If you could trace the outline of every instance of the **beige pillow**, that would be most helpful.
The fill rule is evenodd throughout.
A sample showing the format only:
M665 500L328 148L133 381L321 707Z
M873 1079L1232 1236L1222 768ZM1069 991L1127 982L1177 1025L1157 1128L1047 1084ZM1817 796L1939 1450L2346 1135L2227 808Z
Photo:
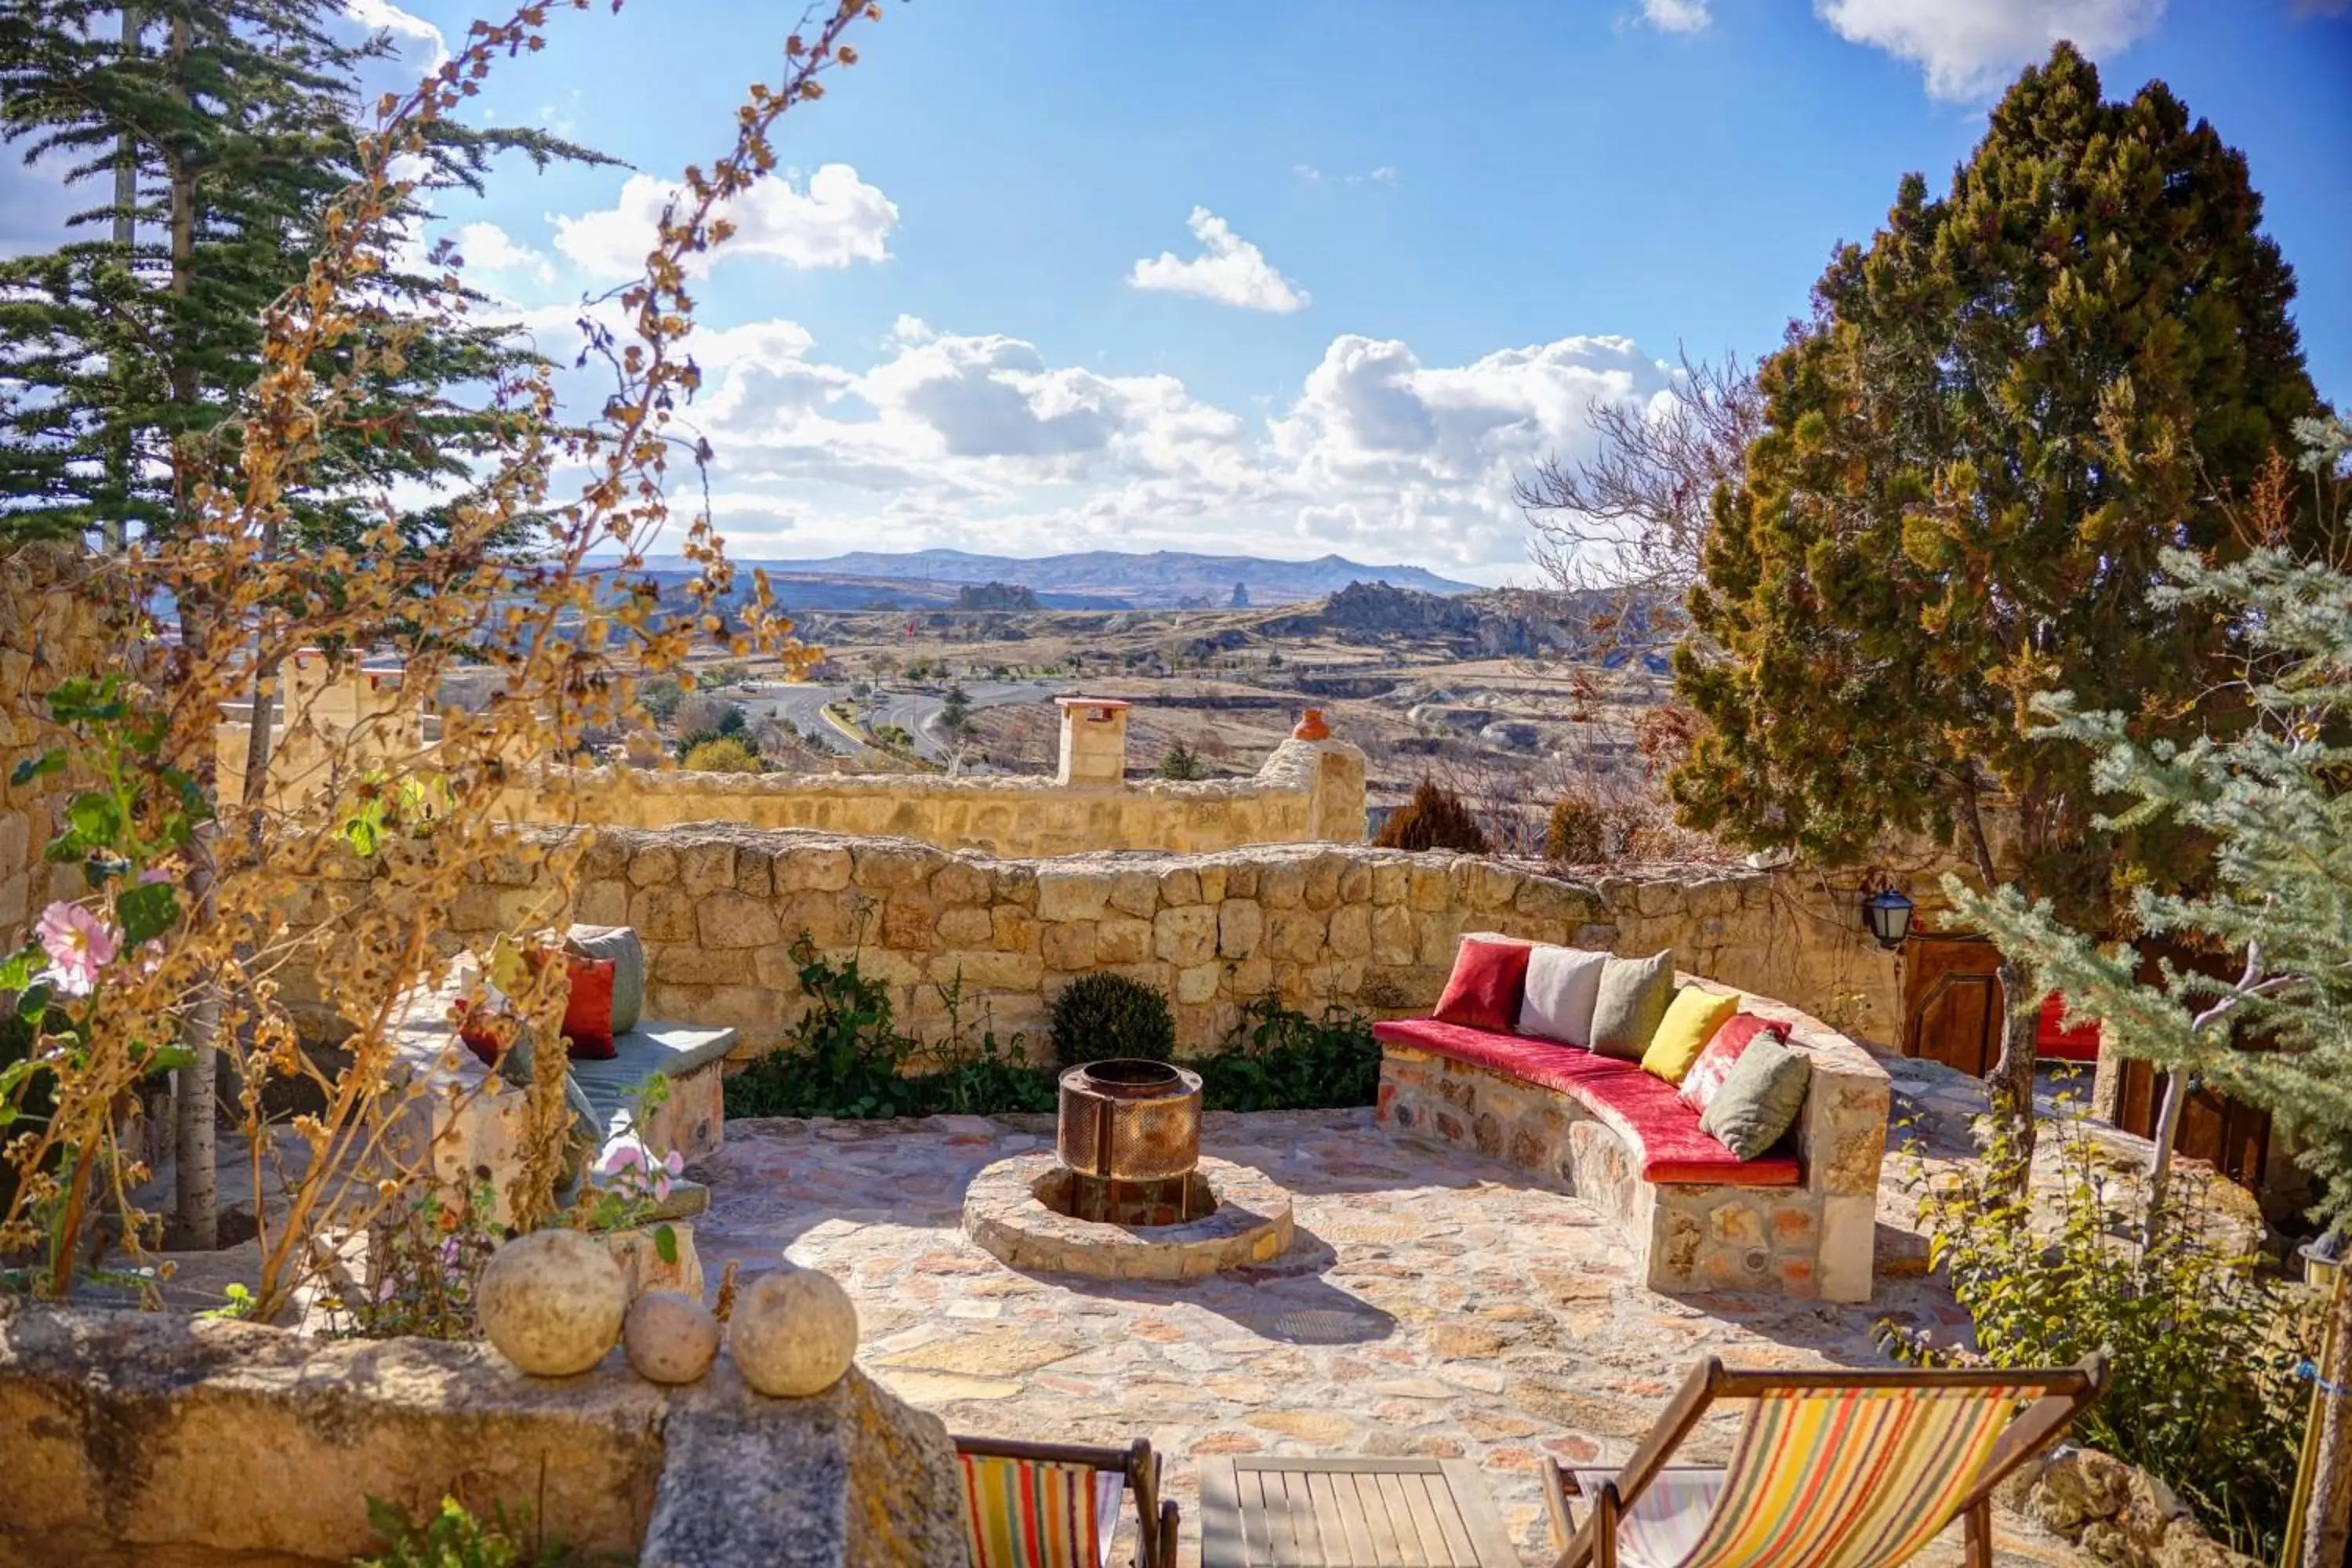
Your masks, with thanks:
M1551 1039L1580 1047L1591 1046L1592 1020L1601 971L1609 954L1555 945L1537 945L1530 953L1516 1032L1520 1035Z
M1760 1035L1748 1044L1701 1116L1700 1130L1720 1141L1743 1163L1768 1153L1795 1122L1809 1089L1811 1066L1809 1054L1773 1037Z
M1672 1001L1675 986L1674 957L1670 949L1645 959L1606 958L1600 975L1591 1024L1591 1047L1598 1054L1638 1062L1646 1051Z

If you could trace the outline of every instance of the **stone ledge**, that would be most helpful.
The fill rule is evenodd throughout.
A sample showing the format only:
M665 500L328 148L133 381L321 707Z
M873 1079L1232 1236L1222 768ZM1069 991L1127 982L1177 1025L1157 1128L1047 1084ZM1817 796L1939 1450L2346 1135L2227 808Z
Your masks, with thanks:
M371 1492L418 1513L456 1494L478 1509L527 1502L550 1532L582 1552L699 1568L919 1568L961 1560L962 1494L945 1427L853 1372L829 1391L806 1400L770 1400L749 1391L724 1359L703 1383L672 1392L637 1379L616 1351L591 1373L563 1380L524 1377L488 1346L414 1340L325 1342L261 1326L152 1314L37 1308L0 1316L0 1564L72 1568L137 1561L326 1568L379 1546L365 1510ZM758 1513L739 1500L791 1496L793 1507ZM723 1540L709 1534L709 1521L728 1521Z

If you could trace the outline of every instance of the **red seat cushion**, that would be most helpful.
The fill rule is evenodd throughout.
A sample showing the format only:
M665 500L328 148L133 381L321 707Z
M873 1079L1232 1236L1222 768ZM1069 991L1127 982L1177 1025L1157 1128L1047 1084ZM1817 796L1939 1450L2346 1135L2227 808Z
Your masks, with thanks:
M1487 1030L1507 1032L1516 1022L1524 990L1531 947L1524 942L1463 940L1448 982L1434 1011L1437 1018L1451 1024Z
M1638 1063L1604 1057L1580 1047L1476 1028L1432 1018L1376 1023L1375 1039L1438 1055L1569 1095L1616 1131L1639 1161L1643 1178L1655 1184L1790 1187L1801 1182L1801 1163L1791 1156L1769 1155L1744 1163L1721 1142L1700 1130L1698 1114L1679 1100L1676 1087L1643 1071Z

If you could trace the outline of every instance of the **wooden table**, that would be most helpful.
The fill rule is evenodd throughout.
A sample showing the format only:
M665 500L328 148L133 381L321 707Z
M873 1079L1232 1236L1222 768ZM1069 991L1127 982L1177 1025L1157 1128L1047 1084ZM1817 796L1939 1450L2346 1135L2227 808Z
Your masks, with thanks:
M1518 1558L1475 1468L1465 1461L1422 1458L1290 1458L1239 1456L1203 1458L1200 1468L1203 1568L1518 1568Z

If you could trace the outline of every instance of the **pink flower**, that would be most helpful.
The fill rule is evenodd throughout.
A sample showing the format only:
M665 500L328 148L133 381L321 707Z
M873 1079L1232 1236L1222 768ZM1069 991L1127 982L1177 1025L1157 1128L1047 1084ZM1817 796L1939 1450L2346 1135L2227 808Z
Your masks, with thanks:
M116 957L121 946L120 934L93 912L80 906L60 900L48 905L35 928L37 941L51 960L43 975L64 994L79 996L89 994L103 967Z
M682 1173L685 1163L682 1153L675 1149L663 1157L662 1165L670 1176L677 1176Z
M150 867L141 872L137 879L140 884L169 883L174 880L173 873L164 867Z
M604 1157L599 1167L601 1173L607 1175L616 1175L641 1169L646 1162L643 1152L634 1143L623 1143L614 1146Z

